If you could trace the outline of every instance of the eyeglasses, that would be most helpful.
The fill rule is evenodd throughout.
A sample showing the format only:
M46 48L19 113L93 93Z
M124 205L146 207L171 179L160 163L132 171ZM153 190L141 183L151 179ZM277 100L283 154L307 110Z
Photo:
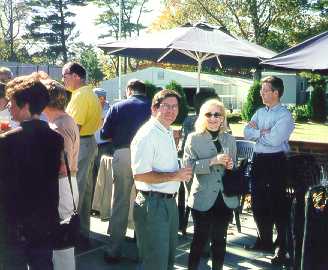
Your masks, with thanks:
M209 118L214 117L215 118L219 118L223 117L220 113L216 112L215 113L207 112L209 113L205 113L205 117Z
M176 104L171 105L166 103L161 103L160 106L162 108L165 110L170 110L177 111L179 107L179 106L180 105Z
M63 73L62 78L67 78L67 75L71 75L73 73L70 72L68 72L64 74Z
M265 88L261 88L260 92L263 93L274 92L274 90L272 89Z

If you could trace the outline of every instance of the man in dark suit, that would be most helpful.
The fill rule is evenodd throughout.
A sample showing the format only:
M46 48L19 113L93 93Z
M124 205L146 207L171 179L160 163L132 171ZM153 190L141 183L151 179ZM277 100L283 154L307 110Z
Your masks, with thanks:
M0 145L0 183L4 197L1 198L4 207L0 219L5 221L1 229L4 235L0 235L3 250L0 250L1 255L0 268L11 270L25 269L28 265L30 270L53 270L52 255L54 234L59 223L58 208L59 195L58 184L59 171L63 167L61 159L63 148L63 138L57 133L49 128L47 123L38 118L49 101L49 96L45 87L39 80L37 73L30 76L18 77L7 84L6 94L11 104L10 110L13 119L20 123L20 127L1 134Z

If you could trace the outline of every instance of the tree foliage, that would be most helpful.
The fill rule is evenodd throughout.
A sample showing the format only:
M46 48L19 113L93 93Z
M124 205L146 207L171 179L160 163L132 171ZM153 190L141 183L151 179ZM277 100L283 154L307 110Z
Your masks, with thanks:
M218 25L226 29L233 34L275 50L280 51L289 47L301 41L310 36L322 31L328 27L326 0L239 0L166 0L166 7L160 16L152 25L152 29L163 29L184 24L188 21L194 23L201 20Z
M321 79L314 82L312 82L313 90L310 101L310 107L311 119L316 122L324 123L327 119L326 88L326 83L324 79Z
M105 11L99 15L96 21L96 24L104 26L109 30L98 37L101 38L106 38L111 37L116 40L119 38L119 5L120 1L122 1L122 12L121 37L126 38L134 36L139 36L140 31L146 27L140 22L142 16L150 11L147 7L149 0L117 0L110 1L106 0L91 0ZM123 58L123 72L127 73L128 69L132 71L136 70L139 64L139 60L133 60L129 58ZM116 59L111 59L112 63L114 67L118 67L117 62L119 61Z
M28 8L24 5L24 1L18 0L0 0L0 33L1 47L2 47L0 55L2 59L14 61L19 60L20 56L25 54L19 35L20 35L28 13Z
M122 3L122 36L124 38L133 36L134 34L139 35L140 30L145 28L140 22L141 16L149 11L146 7L148 0L123 0ZM118 40L119 30L119 4L120 0L106 1L108 0L93 0L94 3L106 10L98 16L97 23L108 27L108 32L101 35L100 38L108 37L112 37Z
M80 63L84 66L86 70L88 75L88 79L91 84L96 85L104 78L104 73L103 75L101 63L96 52L95 52L91 46L88 46L81 52L80 57Z
M72 34L76 24L72 20L76 13L71 12L69 8L71 6L78 6L85 5L86 0L30 0L25 3L31 8L32 19L31 17L31 23L26 26L28 32L24 37L35 41L40 49L36 54L44 55L53 62L57 60L61 60L67 63L69 51L69 44L72 39L77 37L78 33Z
M146 91L146 96L150 99L148 100L152 100L155 94L159 91L160 91L160 88L159 88L155 85L148 81L145 81Z
M246 121L250 121L256 110L263 106L263 104L262 99L260 95L261 85L260 81L254 81L253 85L250 88L247 97L246 101L242 109L242 119Z

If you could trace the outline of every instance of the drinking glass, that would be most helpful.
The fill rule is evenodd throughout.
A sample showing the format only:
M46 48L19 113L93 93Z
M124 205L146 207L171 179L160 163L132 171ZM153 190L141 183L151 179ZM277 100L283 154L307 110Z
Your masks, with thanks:
M229 147L223 146L222 149L224 154L229 155L230 151L229 153Z
M227 155L231 158L230 154L230 150L229 147L223 146L222 147L223 153Z
M8 116L0 115L0 129L1 131L5 131L9 129L10 127L10 116Z
M328 179L326 170L324 166L322 165L321 164L320 175L320 179L321 185L326 186L328 186Z

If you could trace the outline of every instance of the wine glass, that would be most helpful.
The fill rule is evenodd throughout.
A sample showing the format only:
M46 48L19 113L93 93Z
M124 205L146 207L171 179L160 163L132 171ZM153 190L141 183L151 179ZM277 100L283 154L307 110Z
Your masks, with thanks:
M230 148L226 146L222 146L223 153L229 156L230 159L231 157L230 152Z

